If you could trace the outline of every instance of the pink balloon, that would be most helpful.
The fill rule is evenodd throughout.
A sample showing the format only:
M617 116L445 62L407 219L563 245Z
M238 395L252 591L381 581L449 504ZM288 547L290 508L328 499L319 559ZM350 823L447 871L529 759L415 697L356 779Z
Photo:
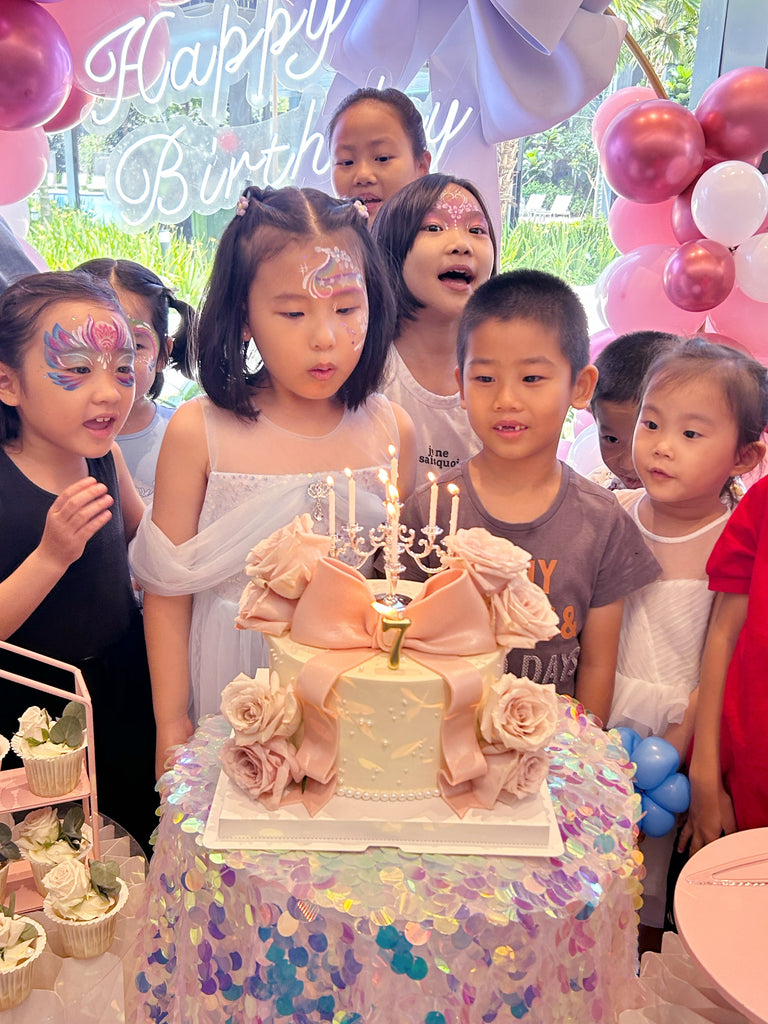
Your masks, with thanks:
M768 234L763 233L752 236L740 244L735 254L736 277L740 289L750 298L762 303L768 303ZM767 307L764 315L768 315Z
M72 51L75 83L84 91L92 95L114 98L122 87L122 96L129 97L137 95L140 91L137 71L128 71L121 86L119 69L123 60L122 51L129 38L125 60L129 64L136 63L153 17L159 10L159 6L150 0L98 0L98 4L87 4L82 0L67 0L59 6L55 6L51 12L65 33ZM151 30L142 60L142 82L147 87L155 81L163 71L169 51L169 37L168 20L157 21ZM86 57L92 49L111 33L118 33L106 46L99 47L87 66ZM143 19L143 25L120 32L121 27L128 26L135 19Z
M61 132L72 128L83 121L95 104L95 97L85 92L76 85L73 85L64 104L57 114L42 126L47 133Z
M703 128L707 148L727 159L744 160L768 149L768 69L763 67L741 67L723 74L706 89L695 110L695 116Z
M573 417L572 427L575 438L585 429L594 424L594 418L587 408L576 411Z
M620 113L628 107L644 100L656 98L654 90L648 87L630 86L616 91L610 95L600 104L595 113L592 124L591 131L593 142L596 148L599 149L605 132L612 120Z
M752 355L765 365L768 365L768 333L765 328L766 320L766 305L748 297L736 284L724 302L710 311L708 319L713 331L731 337L746 348Z
M627 253L641 246L654 243L674 245L677 241L672 227L671 218L673 204L677 200L669 199L657 204L638 204L619 196L612 205L608 217L608 225L609 233L615 247L622 253Z
M49 146L45 133L41 127L33 127L12 132L0 132L0 204L5 205L17 202L25 198L39 187L45 178L47 172L49 156Z
M647 245L619 258L611 265L609 274L599 279L598 284L605 294L596 295L608 323L616 335L639 330L658 330L674 334L688 334L697 330L703 319L700 314L684 310L671 302L664 290L662 276L667 261L675 251L672 246Z
M701 127L691 112L671 100L648 100L630 106L612 121L605 132L600 149L602 165L606 179L613 190L628 199L640 203L659 203L678 195L699 173L704 153L704 136Z
M731 337L713 332L708 329L703 332L698 332L698 336L710 343L722 345L736 349L746 354L750 354L746 347ZM709 318L704 325L709 329L710 323Z
M606 328L591 335L590 342L590 361L594 362L606 346L616 338L616 334L610 328Z
M692 184L672 200L671 221L672 230L677 242L681 244L690 241L694 241L702 237L702 233L694 221L691 209L691 199L694 185Z
M38 251L25 239L18 239L19 245L38 271L43 272L48 272L50 268L46 261Z
M48 12L29 0L3 0L0 10L0 131L11 131L39 126L57 113L64 103L73 82L72 54L64 34Z
M726 247L707 238L684 243L669 258L664 268L662 279L665 292L669 299L682 309L697 312L709 310L718 305L728 296L735 282L735 266L733 257Z
M757 230L768 213L768 182L756 167L741 161L730 160L717 164L702 174L694 185L691 198L691 210L694 221L703 235L729 247L737 246Z

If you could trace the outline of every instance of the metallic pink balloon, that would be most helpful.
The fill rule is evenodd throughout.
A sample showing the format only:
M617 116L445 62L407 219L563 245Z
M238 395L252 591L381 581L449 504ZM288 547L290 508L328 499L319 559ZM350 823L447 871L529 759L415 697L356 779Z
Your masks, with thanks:
M704 135L700 125L691 112L671 100L646 100L628 107L611 122L604 135L600 149L602 167L608 183L619 195L637 203L660 203L679 194L700 171L705 149Z
M592 139L595 147L599 149L605 132L612 121L619 113L636 103L654 98L655 94L652 88L639 86L630 86L611 93L600 105L595 112L591 128Z
M65 102L73 81L72 55L66 37L54 19L44 8L27 0L2 0L0 7L0 130L12 131L40 126L56 114Z
M703 128L707 148L725 159L747 160L768 149L768 68L754 67L741 67L723 74L706 89L695 110L695 116Z
M665 293L672 302L682 309L697 312L713 309L727 298L735 284L735 264L731 252L718 242L704 239L684 243L667 260L662 277Z
M65 103L55 116L43 125L44 130L48 133L60 132L71 128L83 121L95 104L95 97L87 93L76 85L73 85Z
M694 185L691 184L673 200L671 215L671 226L677 242L681 244L701 238L703 234L694 221L691 209L691 198Z

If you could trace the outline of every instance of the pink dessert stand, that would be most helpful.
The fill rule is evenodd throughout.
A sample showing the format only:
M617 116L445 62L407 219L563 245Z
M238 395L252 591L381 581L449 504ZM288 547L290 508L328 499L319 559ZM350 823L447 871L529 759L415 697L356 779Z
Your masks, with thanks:
M768 827L728 835L705 847L692 857L681 873L676 886L674 904L676 921L681 939L691 955L725 998L751 1021L768 1024L768 925Z

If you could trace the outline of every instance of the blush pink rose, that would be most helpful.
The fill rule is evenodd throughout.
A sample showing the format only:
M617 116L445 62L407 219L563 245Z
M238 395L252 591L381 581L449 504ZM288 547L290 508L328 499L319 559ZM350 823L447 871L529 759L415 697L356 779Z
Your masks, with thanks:
M236 733L235 741L239 745L263 744L274 738L284 738L292 735L300 723L301 713L293 689L280 687L277 673L270 673L266 679L250 677L242 673L222 690L220 709Z
M506 673L491 686L481 711L479 725L481 734L488 744L497 749L528 751L542 749L548 744L554 733L558 718L558 706L554 686L541 684Z
M499 645L508 648L532 648L540 641L550 639L558 633L559 619L544 591L524 575L519 574L511 579L506 589L492 595L490 599L491 625Z
M233 782L253 799L261 802L269 810L278 810L286 788L293 782L300 782L302 775L293 746L286 739L274 739L264 745L238 746L232 738L225 742L221 752L222 769Z
M462 529L444 539L443 543L448 553L442 560L447 567L466 570L484 597L501 592L507 585L511 578L520 573L527 573L530 558L530 554L504 538L496 537L480 526L469 529Z
M506 762L501 790L516 799L539 792L542 783L547 777L549 769L549 761L546 755L540 751L513 751L514 756Z
M257 585L260 581L276 594L282 597L294 600L300 597L313 574L317 562L328 555L330 550L330 537L312 533L312 518L308 513L304 513L260 542L252 549L247 558L245 572Z

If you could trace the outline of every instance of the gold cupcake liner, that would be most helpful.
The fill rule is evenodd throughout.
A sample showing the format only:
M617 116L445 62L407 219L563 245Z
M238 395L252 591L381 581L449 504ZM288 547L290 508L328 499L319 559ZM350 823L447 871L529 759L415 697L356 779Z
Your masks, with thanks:
M64 955L78 959L87 959L98 956L107 951L114 940L118 915L128 896L128 888L123 880L119 880L121 889L115 904L106 914L90 921L75 921L62 918L52 909L50 896L46 896L43 906L44 914L58 926L61 945Z
M34 926L38 934L34 951L28 960L16 967L6 970L0 970L0 1011L12 1009L21 1004L31 994L34 964L46 946L46 933L40 924L30 918L24 917L19 919Z

